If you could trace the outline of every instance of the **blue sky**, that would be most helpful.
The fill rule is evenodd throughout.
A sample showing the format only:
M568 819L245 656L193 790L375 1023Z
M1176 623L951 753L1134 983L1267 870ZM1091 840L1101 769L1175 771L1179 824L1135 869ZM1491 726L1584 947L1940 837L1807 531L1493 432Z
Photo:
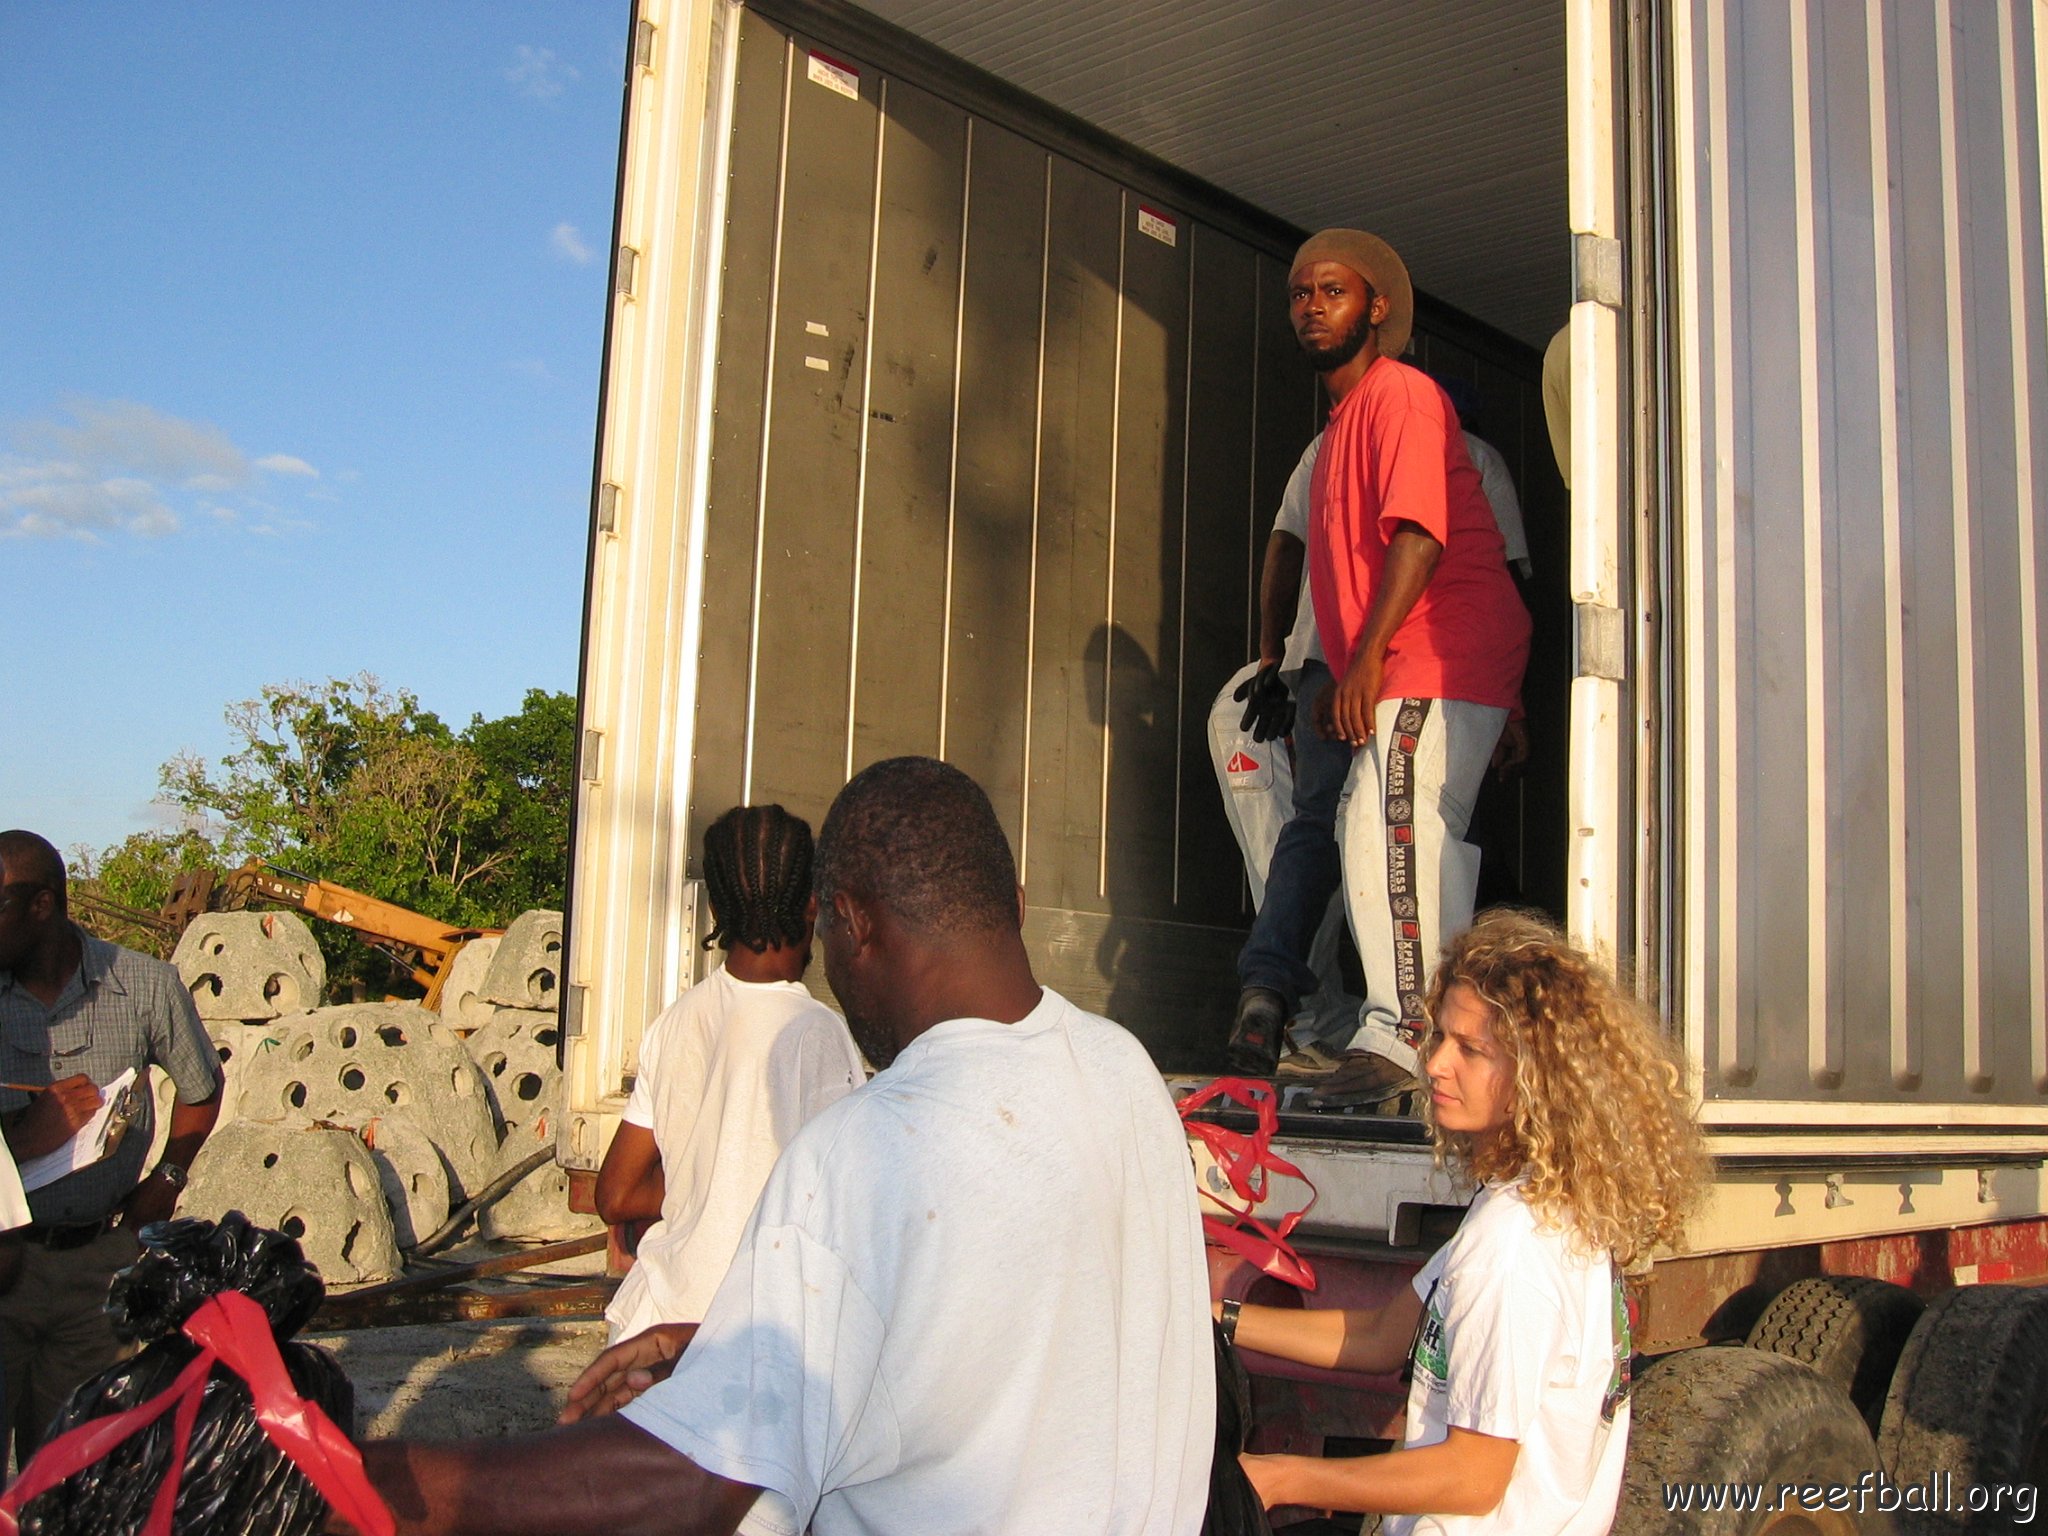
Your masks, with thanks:
M215 759L230 746L222 709L268 683L373 673L456 723L515 710L527 687L574 690L626 30L627 0L301 6L10 0L0 7L0 537L0 824L36 828L62 847L107 845L161 819L151 805L159 764L184 749Z

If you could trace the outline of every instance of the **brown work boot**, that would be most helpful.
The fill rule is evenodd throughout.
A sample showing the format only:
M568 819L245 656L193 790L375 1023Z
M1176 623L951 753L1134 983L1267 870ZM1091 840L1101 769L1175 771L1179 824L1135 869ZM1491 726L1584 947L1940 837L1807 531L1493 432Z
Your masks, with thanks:
M1285 1002L1280 994L1269 988L1249 985L1241 993L1226 1050L1226 1060L1230 1073L1243 1077L1271 1079L1277 1071L1287 1012Z
M1340 1065L1319 1083L1307 1099L1308 1109L1360 1109L1386 1105L1384 1113L1413 1114L1415 1094L1420 1085L1415 1076L1385 1057L1363 1049L1346 1052Z
M1310 1082L1328 1077L1343 1065L1343 1057L1332 1053L1316 1042L1309 1041L1284 1055L1278 1065L1277 1079L1294 1082Z

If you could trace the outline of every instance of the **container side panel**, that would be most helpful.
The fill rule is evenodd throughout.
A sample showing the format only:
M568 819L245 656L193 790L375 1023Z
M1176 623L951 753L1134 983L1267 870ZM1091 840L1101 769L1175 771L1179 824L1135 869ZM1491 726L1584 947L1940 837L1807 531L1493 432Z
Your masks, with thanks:
M770 309L769 275L773 270L789 43L784 35L747 12L741 22L734 100L714 420L708 483L703 626L689 826L689 869L698 876L702 832L711 819L743 798L747 726L746 709Z
M872 241L880 79L861 70L857 99L808 76L809 50L798 38L790 89L774 331L770 339L769 437L764 458L750 754L749 799L778 802L817 824L844 774L854 566L865 401L868 282Z
M1710 1097L1853 1104L1904 1100L2042 1108L2048 1041L2042 953L2040 383L2048 342L2043 317L2039 7L2025 3L1741 6L1692 0L1674 32L1678 98L1688 133L1677 183L1686 448L1681 648L1689 684L1687 729L1701 745L1685 759L1687 958Z
M1183 708L1181 672L1184 436L1186 415L1189 221L1181 211L1150 207L1127 193L1122 201L1122 302L1119 314L1111 558L1108 615L1089 640L1090 669L1106 661L1103 845L1098 854L1102 887L1118 917L1173 917L1175 832L1181 793L1213 795L1207 784L1180 784L1177 747ZM1147 232L1163 227L1172 244Z
M860 597L853 703L852 771L892 755L938 753L945 647L949 508L955 428L957 323L967 130L965 113L902 81L887 81L870 345L864 478L861 492Z
M1827 267L1828 289L1815 318L1833 365L1817 374L1824 396L1817 411L1825 436L1815 447L1825 495L1825 557L1831 575L1828 614L1829 668L1836 685L1829 698L1831 868L1822 875L1832 906L1828 931L1842 1018L1884 1021L1891 1016L1888 702L1891 696L1887 652L1891 602L1885 554L1887 502L1883 433L1872 405L1880 390L1879 333L1894 321L1882 314L1875 262L1835 262ZM1825 40L1814 61L1815 124L1824 124L1833 174L1819 188L1825 232L1816 245L1872 250L1880 227L1875 217L1867 18L1850 9L1822 8L1815 17ZM1847 1053L1842 1087L1859 1098L1881 1097L1893 1087L1890 1050L1868 1049Z
M1052 166L1042 390L1044 410L1038 472L1037 562L1032 577L1036 598L1029 781L1033 810L1025 853L1027 898L1033 903L1088 912L1105 910L1101 852L1107 670L1103 640L1109 616L1111 506L1114 466L1122 194L1110 181L1056 157Z
M966 241L966 287L959 313L961 369L956 472L954 476L945 755L987 789L1014 847L1022 849L1025 829L1025 749L1033 604L1032 561L1047 168L1046 151L1002 129L977 120L972 127Z
M1257 598L1245 552L1248 542L1262 550L1271 521L1247 505L1251 472L1258 259L1252 250L1199 224L1192 230L1188 412L1186 463L1178 855L1174 892L1177 907L1192 920L1225 925L1241 921L1249 909L1240 856L1217 790L1207 733L1207 711L1217 691L1247 657L1246 627Z
M1996 9L1959 6L1954 41L1960 212L1959 240L1967 281L1960 318L1964 348L1964 393L1975 404L1968 417L1971 495L1965 512L1970 551L1977 778L1978 861L1964 877L1976 880L1981 1005L1991 1047L1986 1065L1992 1084L2014 1086L2030 1078L2030 912L2027 826L2048 814L2048 806L2028 801L2023 656L2030 637L2021 632L2020 517L2038 517L2041 509L2019 506L2014 355L2026 339L2011 317L2014 291L2009 265L2016 256L2007 236L2008 161L2019 147L2007 141L2001 17Z

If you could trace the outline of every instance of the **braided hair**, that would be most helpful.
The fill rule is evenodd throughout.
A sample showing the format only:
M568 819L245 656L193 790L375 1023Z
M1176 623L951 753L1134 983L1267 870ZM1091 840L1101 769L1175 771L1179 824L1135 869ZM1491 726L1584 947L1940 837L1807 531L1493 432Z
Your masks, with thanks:
M807 906L812 890L813 840L809 824L775 804L734 807L718 817L704 833L704 872L714 924L703 946L718 944L728 950L741 943L757 954L777 946L802 944L809 932Z

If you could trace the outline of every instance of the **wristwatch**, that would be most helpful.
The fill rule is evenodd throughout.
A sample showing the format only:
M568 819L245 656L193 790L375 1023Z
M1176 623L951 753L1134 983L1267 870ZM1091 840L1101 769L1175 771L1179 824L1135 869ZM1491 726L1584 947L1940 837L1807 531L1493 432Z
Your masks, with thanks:
M1222 1302L1220 1322L1222 1335L1226 1343L1234 1345L1241 1307L1241 1302L1236 1299L1227 1299Z
M154 1176L162 1177L175 1191L181 1191L186 1187L188 1180L188 1170L182 1165L168 1161L160 1161L153 1171Z

